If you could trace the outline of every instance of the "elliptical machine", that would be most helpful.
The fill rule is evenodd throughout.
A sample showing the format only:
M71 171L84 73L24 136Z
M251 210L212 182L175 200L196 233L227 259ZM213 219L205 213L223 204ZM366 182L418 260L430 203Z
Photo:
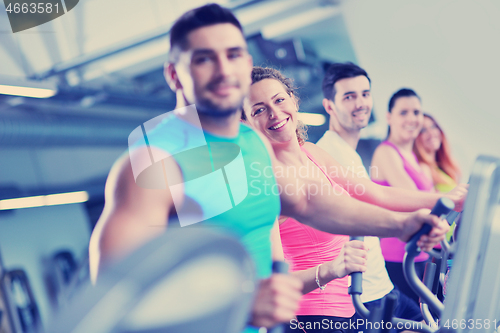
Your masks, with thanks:
M393 317L393 311L396 300L394 295L388 294L383 301L381 307L373 311L369 311L362 302L360 297L362 293L362 272L351 273L351 286L349 289L355 309L363 318L373 323L386 323L386 325L379 325L379 328L370 330L372 331L377 330L381 332L389 332L393 327L409 325L413 327L415 322L397 317ZM421 236L430 232L432 227L426 223L410 240L406 246L406 252L403 262L403 266L405 277L414 291L424 299L426 303L431 305L432 310L439 315L442 313L444 306L437 298L419 279L415 270L414 258L421 252L416 245ZM431 214L439 216L445 215L455 208L451 199L441 198L432 210ZM421 329L417 329L418 332L431 333L435 331L427 325L422 325ZM350 239L363 240L363 237L352 237Z
M415 322L393 317L395 298L392 294L387 295L378 309L369 312L361 301L360 296L362 292L362 273L351 273L350 293L357 312L364 318L373 323L390 323L392 324L370 329L370 333L390 332L390 327L409 325L412 331L429 333L498 332L497 328L500 324L500 260L498 255L500 251L500 159L486 156L479 156L473 168L468 195L461 218L460 229L454 244L442 243L441 257L443 262L440 268L440 281L443 286L446 269L446 260L449 254L454 254L454 266L448 278L445 305L430 291L436 264L430 264L426 269L423 282L416 276L414 258L421 252L415 244L421 235L430 231L432 227L424 225L420 231L411 238L407 245L403 265L405 277L412 289L420 296L421 310L426 324ZM431 213L440 216L448 214L454 207L443 198L436 205ZM446 218L450 224L459 217L452 211ZM354 238L362 241L362 236Z

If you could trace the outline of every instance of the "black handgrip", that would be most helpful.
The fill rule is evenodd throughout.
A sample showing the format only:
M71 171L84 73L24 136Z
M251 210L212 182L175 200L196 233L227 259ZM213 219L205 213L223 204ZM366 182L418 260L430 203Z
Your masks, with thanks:
M282 261L274 261L272 265L272 272L274 273L287 274L288 272L288 264ZM281 333L285 332L285 325L287 324L280 324L268 330L268 333Z
M361 295L362 293L362 272L354 272L350 274L351 278L351 285L348 290L348 293L352 295L353 294L357 294ZM362 236L350 236L350 241L355 240L364 241L364 237Z
M275 273L287 274L288 272L288 265L286 262L280 261L274 261L272 265L272 272Z
M433 208L429 214L439 216L445 215L455 208L455 206L452 200L445 197L443 197L438 200L436 204ZM416 244L422 235L427 234L432 230L432 226L428 224L424 224L419 231L412 236L406 245L406 252L415 252L413 251L419 252Z

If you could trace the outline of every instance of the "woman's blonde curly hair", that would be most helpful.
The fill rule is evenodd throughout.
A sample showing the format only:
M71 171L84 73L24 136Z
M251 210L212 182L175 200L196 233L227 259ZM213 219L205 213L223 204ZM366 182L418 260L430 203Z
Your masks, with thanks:
M251 75L252 83L253 84L260 81L264 79L274 79L280 82L284 86L286 91L289 96L293 98L298 106L300 101L296 93L297 89L294 85L292 79L284 77L277 69L266 67L267 68L257 66L253 68ZM303 145L307 139L307 127L301 120L297 121L297 126L296 133L299 145ZM246 120L245 112L242 112L242 119Z

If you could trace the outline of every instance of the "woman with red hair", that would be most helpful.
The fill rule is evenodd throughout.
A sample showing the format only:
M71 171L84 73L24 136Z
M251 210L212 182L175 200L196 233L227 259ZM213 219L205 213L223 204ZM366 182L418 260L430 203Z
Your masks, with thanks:
M445 193L451 191L458 183L460 176L460 169L457 163L451 154L451 149L444 133L433 117L424 113L424 121L422 129L416 140L413 148L420 164L426 165L430 169L435 189L439 192Z
M460 169L457 163L451 154L451 149L444 133L433 117L428 114L424 114L424 120L422 129L415 141L413 149L420 164L426 166L430 169L435 189L439 192L446 193L455 188L459 181L460 175ZM450 240L455 228L454 223L447 234L446 238Z

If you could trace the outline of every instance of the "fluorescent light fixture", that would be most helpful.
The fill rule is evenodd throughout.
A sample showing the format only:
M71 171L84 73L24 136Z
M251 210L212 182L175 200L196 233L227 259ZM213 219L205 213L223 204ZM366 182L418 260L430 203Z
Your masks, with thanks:
M0 85L0 94L20 96L26 97L39 98L48 98L53 96L57 93L55 90L39 88L24 87L18 86Z
M298 115L298 119L300 120L307 125L314 126L319 126L323 125L326 121L326 117L322 114L310 113L299 112Z
M53 82L47 81L42 82L27 80L20 78L8 77L4 76L0 76L0 94L17 96L37 98L48 98L54 96L57 92L56 86Z
M308 26L314 23L319 22L336 15L340 14L341 10L337 7L316 7L307 11L270 24L263 27L261 31L262 36L266 39L270 39L278 37L290 32L292 32Z
M0 200L0 210L8 210L46 206L60 205L67 204L80 203L88 201L89 197L88 193L85 191L80 191L78 192L72 192L38 196L37 196L9 199Z

